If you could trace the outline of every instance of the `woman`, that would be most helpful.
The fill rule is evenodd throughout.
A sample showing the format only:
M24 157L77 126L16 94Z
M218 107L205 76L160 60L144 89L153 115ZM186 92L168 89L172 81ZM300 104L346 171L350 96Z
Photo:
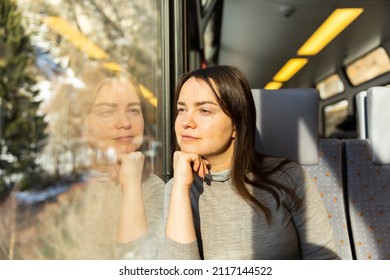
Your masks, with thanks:
M90 167L85 182L72 186L69 191L59 196L56 203L50 206L50 210L43 212L50 216L41 219L50 219L54 213L55 232L43 232L44 239L45 259L152 259L156 257L162 230L163 210L163 202L165 183L157 176L151 173L150 164L144 154L148 148L148 139L151 135L145 112L145 101L137 84L127 73L110 71L102 68L103 73L95 74L95 79L100 81L96 86L87 86L85 92L79 92L80 98L84 98L84 123L84 135L90 150Z
M137 84L127 75L119 72L101 81L94 92L93 103L86 118L86 136L90 145L93 149L93 155L91 167L92 173L91 182L99 182L103 189L101 202L104 206L100 214L106 215L108 224L103 227L98 223L98 228L111 236L112 231L116 231L116 241L122 245L126 256L118 256L129 258L154 258L158 246L157 242L160 234L159 229L162 221L164 182L157 176L150 173L149 164L145 162L144 152L149 148L147 144L151 133L144 120L145 101ZM93 196L98 196L95 192L94 186L89 190ZM140 242L142 239L150 239L155 242ZM137 245L137 249L131 249L132 245ZM110 185L113 190L108 190ZM111 202L111 207L107 201Z
M175 123L175 131L178 149L174 154L174 176L167 185L166 196L166 231L159 257L170 259L338 259L334 246L332 231L325 208L317 191L313 186L307 186L302 168L296 164L288 160L261 155L255 151L256 112L251 90L243 74L237 69L231 66L217 66L190 72L184 75L179 82L176 99L177 109Z

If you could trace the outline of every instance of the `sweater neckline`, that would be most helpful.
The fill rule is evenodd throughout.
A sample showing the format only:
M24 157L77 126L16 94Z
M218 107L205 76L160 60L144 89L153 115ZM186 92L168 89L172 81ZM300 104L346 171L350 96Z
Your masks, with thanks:
M108 182L113 181L109 173L107 172L103 172L92 169L90 169L88 178L98 182Z
M218 172L211 172L208 174L206 174L205 179L209 180L210 181L224 182L229 180L231 177L230 169L229 169Z

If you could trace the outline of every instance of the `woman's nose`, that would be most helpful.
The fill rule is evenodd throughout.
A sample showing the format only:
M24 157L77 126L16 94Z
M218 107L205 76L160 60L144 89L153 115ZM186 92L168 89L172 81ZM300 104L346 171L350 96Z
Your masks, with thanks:
M183 127L186 128L195 128L197 124L196 123L196 122L192 113L188 112L183 117L182 122L181 122Z
M116 124L116 127L119 129L124 128L122 129L127 129L131 128L131 117L127 114L123 112L124 113L119 113L118 116Z

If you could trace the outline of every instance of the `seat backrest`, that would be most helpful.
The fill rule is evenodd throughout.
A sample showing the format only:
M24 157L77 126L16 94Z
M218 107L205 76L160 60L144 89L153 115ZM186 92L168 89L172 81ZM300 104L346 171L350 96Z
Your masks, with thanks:
M321 139L319 142L319 165L305 166L304 167L310 177L317 186L328 212L328 216L334 231L334 238L337 250L340 256L343 260L349 260L353 259L352 246L350 239L349 223L347 219L347 208L345 196L346 196L346 189L343 184L342 161L341 141L338 139Z
M366 101L367 91L362 91L355 95L356 111L357 131L357 138L360 139L366 139L367 134L366 129L366 117L365 110L366 104L365 106Z
M252 90L257 110L257 128L259 133L256 140L258 150L264 154L288 158L300 164L305 170L308 177L318 189L329 214L329 218L334 230L334 237L339 255L343 259L352 259L352 254L345 211L344 192L342 181L341 156L341 142L337 139L318 139L318 107L319 95L317 89L305 88L301 89L259 90Z
M303 165L318 164L318 135L317 131L318 125L318 90L311 88L307 89L291 89L269 90L258 89L252 90L257 110L257 117L256 124L259 133L256 140L256 148L262 153L289 158Z
M389 165L390 163L390 115L390 87L372 87L367 92L367 103L366 107L367 123L367 138L371 140L373 160L374 164L385 165Z
M374 87L367 90L366 104L365 111L362 113L366 115L366 123L365 123L368 139L344 140L346 158L348 201L352 233L357 259L390 259L390 132L389 128L390 118L390 88L386 87Z

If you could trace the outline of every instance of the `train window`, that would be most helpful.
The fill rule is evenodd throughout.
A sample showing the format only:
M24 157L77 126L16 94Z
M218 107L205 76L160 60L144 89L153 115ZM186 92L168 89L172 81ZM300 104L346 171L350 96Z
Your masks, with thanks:
M204 10L208 10L207 9L211 2L211 0L201 0L202 9Z
M204 43L204 53L206 60L210 60L212 57L213 52L215 48L214 43L213 45L214 37L214 26L215 22L214 17L214 12L208 21L203 35Z
M16 196L17 203L22 203L26 215L12 214L18 216L18 222L12 230L22 227L29 232L28 206L32 205L31 209L47 209L38 203L55 200L56 196L62 194L93 173L108 177L116 175L112 166L120 161L121 154L141 150L145 156L145 168L161 177L164 169L162 150L164 130L161 101L163 93L163 57L162 53L163 36L169 36L168 32L162 33L166 10L161 1L149 0L119 0L67 1L53 0L27 1L1 0L0 53L1 75L0 108L0 201ZM49 255L40 255L34 244L31 252L20 250L17 257L23 259L33 258L42 259ZM0 241L0 259L5 259L1 252L7 252L7 259L13 259L13 245L4 250ZM51 251L52 245L48 243L38 249ZM42 237L34 234L31 243L38 242ZM1 230L4 220L0 217L0 237L4 234ZM41 226L54 227L53 223ZM20 246L29 242L26 238ZM103 200L96 204L104 205ZM19 233L11 232L16 237Z
M348 78L353 86L356 86L368 81L385 73L390 71L390 60L389 56L383 47L379 47L352 63L346 67L346 73Z
M324 130L325 137L329 138L336 137L338 133L338 126L342 123L348 118L349 104L348 100L343 100L336 103L324 107L324 117L325 123Z
M338 74L334 74L330 76L321 81L316 84L316 87L319 92L321 100L322 99L326 99L343 92L345 88L343 83L339 75Z

